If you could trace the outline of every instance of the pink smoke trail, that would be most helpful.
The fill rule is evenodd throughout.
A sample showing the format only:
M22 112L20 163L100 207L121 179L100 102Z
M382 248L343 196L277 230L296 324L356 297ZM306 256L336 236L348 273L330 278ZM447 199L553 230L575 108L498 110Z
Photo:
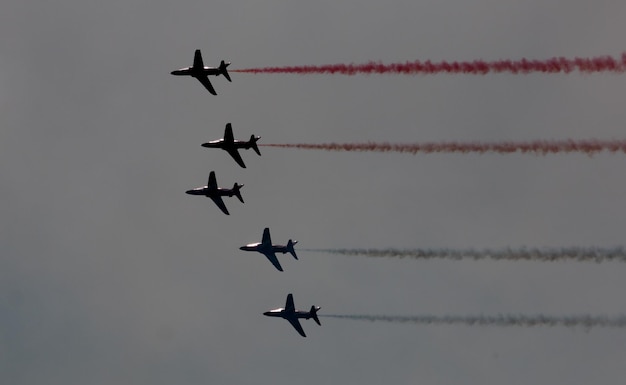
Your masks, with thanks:
M605 262L626 262L626 251L623 247L607 248L591 247L587 248L572 247L568 248L541 249L537 248L523 248L515 249L509 248L497 250L489 249L478 250L474 249L397 249L393 248L381 249L300 249L305 251L351 256L362 256L374 258L406 258L426 260L435 259L458 260L483 260L516 261L552 262L565 261L590 262L600 263Z
M368 74L437 74L441 73L483 75L490 73L509 73L513 74L546 73L570 73L576 71L583 73L592 73L605 72L622 73L626 71L626 51L618 58L607 56L601 56L586 58L576 58L570 59L562 57L557 57L544 60L507 60L485 61L481 60L454 62L443 61L433 62L429 60L386 64L371 61L363 64L352 64L314 65L253 68L234 70L230 72L251 73L255 74L264 73L320 74L338 74L345 75Z
M482 154L486 153L509 154L517 153L542 155L562 153L582 153L590 155L605 151L613 153L618 152L626 153L626 140L603 140L592 139L588 140L570 140L552 141L540 140L516 142L509 141L505 142L448 142L400 143L375 142L357 143L331 143L309 144L304 143L284 144L260 144L259 146L283 148L335 151L371 152L390 152L415 154L450 153L459 153L464 154L473 153Z
M380 321L398 323L407 323L429 325L454 325L477 326L522 327L534 327L538 326L551 327L583 327L586 329L590 329L594 327L617 328L622 328L626 327L626 316L622 315L613 317L603 316L581 315L566 316L524 315L501 314L492 316L479 315L473 316L464 316L446 315L442 316L430 315L406 316L378 315L339 315L332 314L328 315L320 315L320 317L359 320L374 322Z

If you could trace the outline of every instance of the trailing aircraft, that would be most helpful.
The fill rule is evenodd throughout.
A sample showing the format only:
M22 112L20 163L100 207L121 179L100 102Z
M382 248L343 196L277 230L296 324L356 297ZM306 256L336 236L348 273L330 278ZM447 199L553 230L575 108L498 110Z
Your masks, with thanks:
M194 55L194 61L193 66L179 69L171 72L172 75L179 76L190 76L196 78L212 95L218 95L207 77L210 75L216 76L223 75L228 81L232 81L226 68L232 63L222 60L219 67L204 67L201 51L197 49Z
M321 308L318 306L311 306L309 311L296 310L294 304L293 296L290 292L287 297L285 308L278 308L262 313L266 316L273 317L278 317L286 319L298 332L303 337L307 337L298 319L308 319L313 318L318 325L321 325L317 313Z
M208 185L203 187L187 190L186 193L192 195L203 195L212 199L215 204L227 215L230 215L226 207L222 198L224 195L229 197L236 196L243 204L244 202L239 189L244 185L235 183L232 189L223 188L219 188L216 181L215 172L211 171L208 181Z
M263 232L262 241L261 243L255 243L240 247L240 250L249 251L256 251L264 254L277 270L283 271L275 253L279 252L284 254L289 252L296 260L298 259L293 246L298 242L290 239L286 245L273 245L271 240L269 228L265 228Z
M202 144L202 147L211 148L220 148L226 151L242 168L246 168L246 167L237 149L248 149L252 148L259 156L261 155L258 147L256 143L260 138L260 136L251 135L249 141L234 140L232 127L231 123L227 123L225 129L224 138Z

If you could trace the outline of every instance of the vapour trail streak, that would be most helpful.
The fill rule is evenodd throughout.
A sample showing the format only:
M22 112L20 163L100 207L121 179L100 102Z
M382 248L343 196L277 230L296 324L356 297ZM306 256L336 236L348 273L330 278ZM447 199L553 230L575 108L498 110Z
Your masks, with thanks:
M623 247L607 248L583 248L574 247L570 248L547 249L529 248L492 250L488 249L481 250L471 249L400 249L391 248L383 249L301 249L305 251L352 256L361 256L377 258L406 258L417 259L480 260L534 261L541 262L573 261L584 262L594 262L598 263L611 261L626 262L626 251Z
M626 153L626 140L601 140L591 139L589 140L573 140L547 141L541 140L518 142L449 142L400 143L375 142L355 143L331 143L309 144L304 143L284 144L260 144L260 146L271 147L317 150L337 151L372 152L391 152L416 154L421 153L425 154L438 153L459 153L464 154L473 153L482 154L486 153L509 154L515 153L544 155L562 153L583 153L589 155L606 151L613 153L618 152Z
M620 57L602 56L587 58L577 58L571 59L560 57L551 58L546 60L507 60L485 61L481 60L454 62L443 61L433 62L429 60L386 64L372 61L361 64L352 64L314 65L254 68L234 70L230 72L251 73L255 74L264 73L318 74L338 74L345 75L368 74L405 74L409 75L422 74L437 74L441 73L483 75L490 73L509 73L513 74L546 73L568 73L573 72L590 73L605 72L622 73L626 71L626 53L622 53Z
M318 316L325 317L369 321L374 322L379 321L397 323L407 323L427 325L455 325L478 326L523 327L533 327L537 326L552 327L583 327L589 329L593 327L618 328L622 328L626 327L626 316L622 315L613 317L603 316L579 315L566 316L526 315L521 315L503 314L491 316L485 316L481 315L473 316L456 316L452 315L442 316L429 315L407 316L372 315L344 315L328 314Z

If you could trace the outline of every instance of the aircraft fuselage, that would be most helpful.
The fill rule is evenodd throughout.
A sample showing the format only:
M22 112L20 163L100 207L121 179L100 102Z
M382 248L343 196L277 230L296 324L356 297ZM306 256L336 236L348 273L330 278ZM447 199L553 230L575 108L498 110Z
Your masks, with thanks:
M207 67L199 68L191 67L181 68L182 69L172 71L171 74L177 76L190 76L195 77L204 76L217 75L221 74L219 67Z
M291 251L284 245L277 245L265 246L261 243L253 243L240 247L240 250L247 251L255 251L263 253L270 252L277 252L285 254Z
M289 312L282 308L277 308L279 309L274 309L263 313L263 315L271 317L275 317L287 319L309 319L313 317L310 311L306 311L296 310L293 312ZM316 310L319 310L321 308L316 306Z
M187 190L186 193L192 195L204 196L208 197L215 196L226 196L231 197L236 195L236 190L232 189L223 188L211 189L207 186L201 187L195 189Z
M221 139L220 140L212 141L203 144L200 146L207 148L219 148L227 151L239 149L249 149L253 146L248 141L244 141L236 140L232 143L227 143L225 140Z

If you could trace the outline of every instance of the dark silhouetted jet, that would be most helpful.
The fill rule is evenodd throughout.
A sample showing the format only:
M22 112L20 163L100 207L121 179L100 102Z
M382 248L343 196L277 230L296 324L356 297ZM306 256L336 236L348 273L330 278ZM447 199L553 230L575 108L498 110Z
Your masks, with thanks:
M217 95L217 94L212 85L208 79L208 75L213 75L217 76L222 75L229 81L232 81L227 71L227 67L232 63L227 63L222 60L219 67L204 67L203 61L200 50L198 48L195 52L193 66L179 69L171 72L172 75L181 76L192 76L202 83L207 90L213 95Z
M292 295L290 292L287 297L285 308L279 308L262 313L266 316L283 318L289 321L291 324L298 332L301 336L306 337L306 335L298 319L302 318L307 319L313 318L318 325L322 325L321 324L317 315L317 311L321 308L317 306L312 306L308 312L295 309Z
M271 240L269 228L265 228L263 234L261 243L255 243L240 247L240 250L249 251L256 251L265 255L269 260L279 271L283 271L275 253L279 252L284 254L288 252L297 260L298 259L293 246L298 242L290 239L286 245L273 245Z
M203 195L212 199L219 208L227 215L230 215L223 201L222 196L230 196L228 197L236 196L243 204L244 202L240 192L242 185L235 183L232 189L219 188L216 181L215 172L211 171L208 181L208 185L206 186L186 191L187 194L194 195Z
M248 149L252 148L259 156L261 155L258 147L256 143L260 138L260 136L251 135L249 141L235 140L233 134L231 123L227 123L225 129L224 137L225 138L201 144L203 147L210 148L220 148L229 153L242 168L246 168L246 167L237 149Z

